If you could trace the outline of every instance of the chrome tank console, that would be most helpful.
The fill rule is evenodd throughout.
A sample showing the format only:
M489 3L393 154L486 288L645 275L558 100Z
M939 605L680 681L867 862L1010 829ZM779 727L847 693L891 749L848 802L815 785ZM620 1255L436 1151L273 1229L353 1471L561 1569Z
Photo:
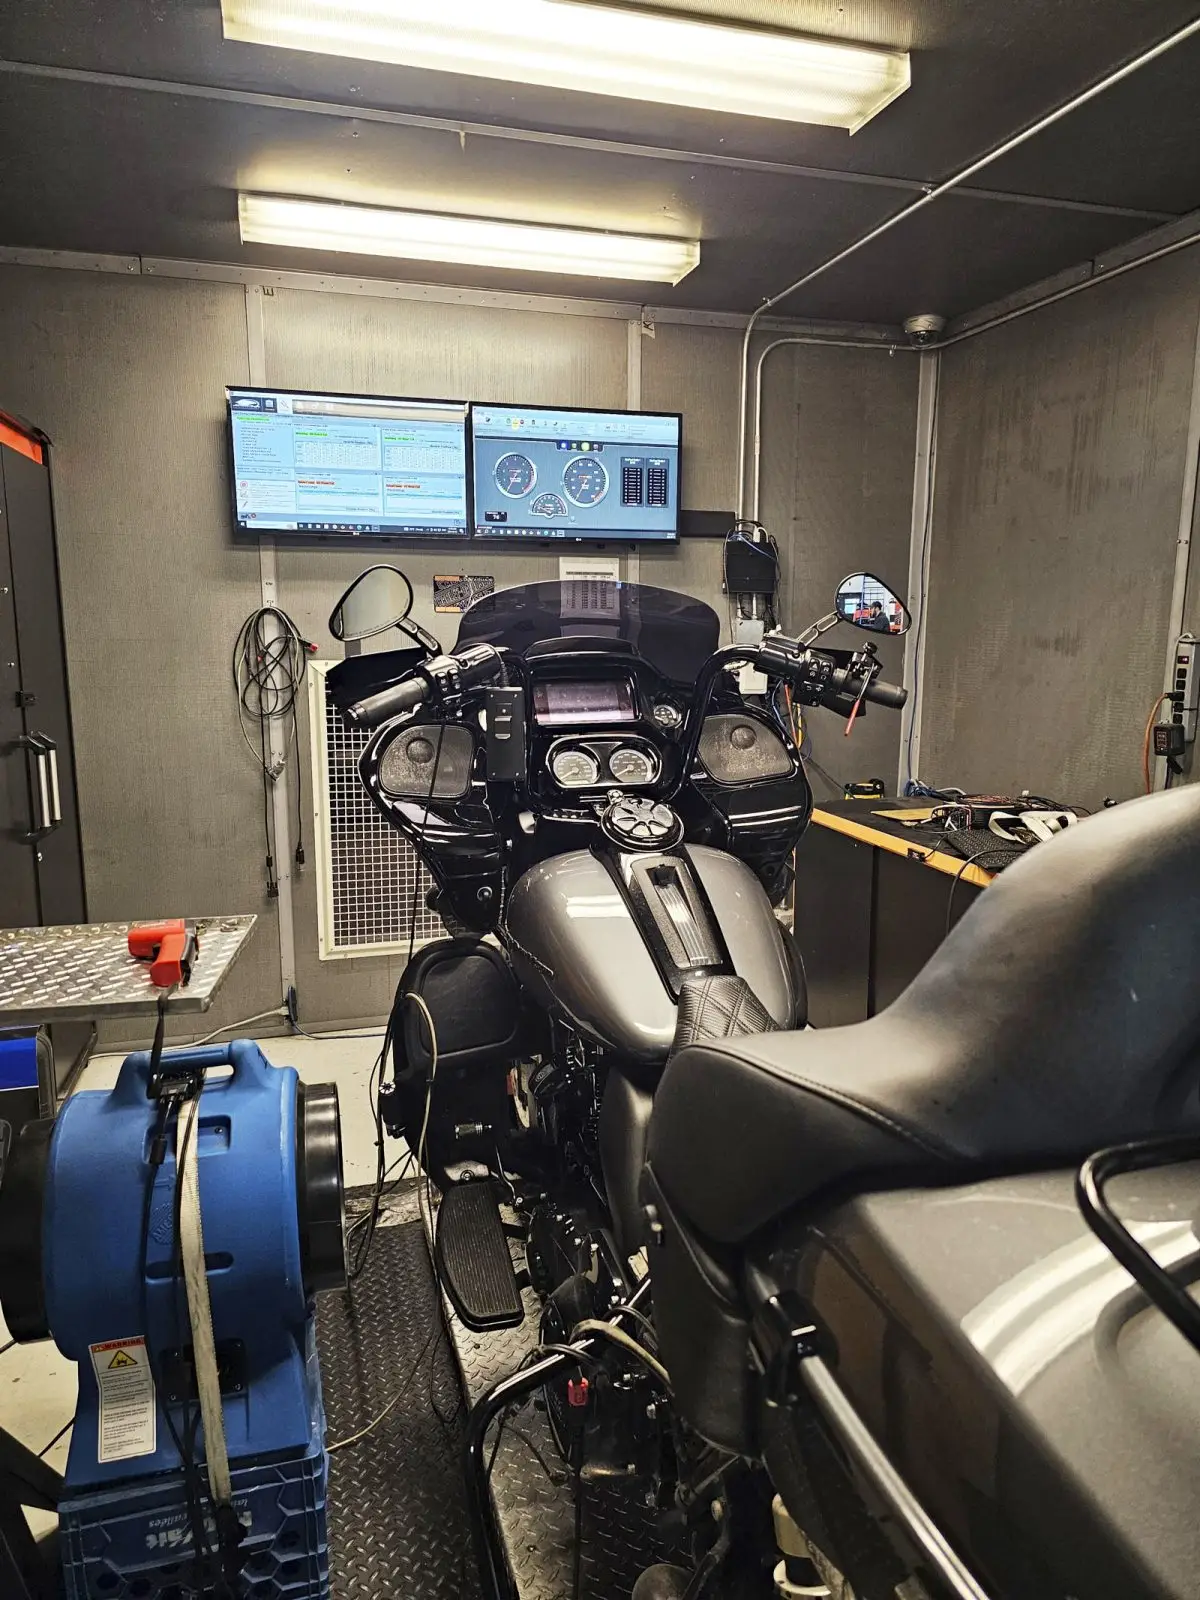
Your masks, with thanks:
M658 850L671 849L683 840L685 826L671 807L650 797L615 794L601 815L600 824L605 838L622 850Z

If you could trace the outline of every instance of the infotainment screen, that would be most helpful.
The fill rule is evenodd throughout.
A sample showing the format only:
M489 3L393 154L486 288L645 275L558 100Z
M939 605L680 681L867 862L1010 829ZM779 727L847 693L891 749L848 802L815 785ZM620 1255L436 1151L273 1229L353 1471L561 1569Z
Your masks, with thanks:
M634 722L637 718L631 683L626 680L577 682L546 682L535 684L533 693L535 719L544 726L619 723Z

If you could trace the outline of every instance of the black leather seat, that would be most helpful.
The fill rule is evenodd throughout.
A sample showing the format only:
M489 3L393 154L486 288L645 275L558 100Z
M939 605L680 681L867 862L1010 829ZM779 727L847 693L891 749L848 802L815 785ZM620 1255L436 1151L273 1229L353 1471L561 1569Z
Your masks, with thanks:
M768 1033L691 1046L672 1057L657 1092L649 1132L648 1177L678 1215L715 1246L733 1246L816 1196L959 1180L965 1175L1072 1162L1100 1147L1160 1131L1200 1127L1200 790L1199 786L1128 803L1087 820L1029 854L989 888L902 996L887 1011L864 1023L825 1031Z

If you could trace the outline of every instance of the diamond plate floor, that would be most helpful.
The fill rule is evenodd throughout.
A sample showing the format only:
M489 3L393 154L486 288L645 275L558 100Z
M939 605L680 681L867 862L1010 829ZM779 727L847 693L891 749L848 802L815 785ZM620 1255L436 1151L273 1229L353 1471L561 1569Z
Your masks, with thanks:
M334 1600L477 1600L480 1590L466 1515L461 1466L464 1409L457 1370L438 1310L434 1280L412 1192L395 1195L375 1237L365 1270L348 1294L323 1295L318 1304L318 1336L330 1441L346 1438L370 1422L399 1390L403 1396L382 1423L357 1445L333 1454L329 1501L332 1584Z
M490 1483L508 1560L522 1600L573 1600L574 1490L539 1401L534 1400L510 1414L495 1455ZM640 1503L628 1487L592 1484L585 1485L580 1600L627 1600L638 1575L648 1566L671 1556L657 1536L656 1513ZM537 1343L540 1307L532 1289L522 1293L527 1317L520 1327L481 1335L466 1329L446 1304L451 1337L469 1402L514 1370ZM511 1245L518 1270L525 1265L520 1244ZM504 1221L513 1222L516 1217L502 1206ZM493 1429L488 1450L496 1443Z

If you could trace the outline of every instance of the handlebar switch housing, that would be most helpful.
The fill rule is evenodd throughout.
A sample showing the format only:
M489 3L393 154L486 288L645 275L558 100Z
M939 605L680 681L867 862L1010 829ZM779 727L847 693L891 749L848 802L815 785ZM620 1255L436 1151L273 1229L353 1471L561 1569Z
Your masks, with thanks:
M762 671L790 679L809 675L809 652L796 640L781 633L765 635L758 648L756 664Z

